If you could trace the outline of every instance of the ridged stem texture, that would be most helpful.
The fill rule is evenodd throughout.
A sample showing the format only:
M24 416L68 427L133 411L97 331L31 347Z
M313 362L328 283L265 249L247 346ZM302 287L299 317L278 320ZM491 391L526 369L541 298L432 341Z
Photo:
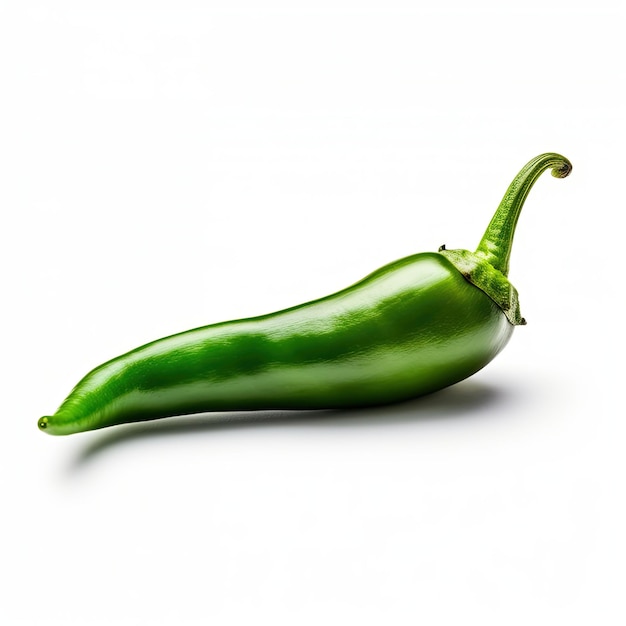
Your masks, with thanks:
M568 159L556 153L544 153L529 161L519 173L510 185L483 236L476 250L476 254L481 257L505 276L508 276L510 257L514 234L521 210L528 195L534 184L544 171L551 168L553 177L562 178L568 176L572 169L572 165Z

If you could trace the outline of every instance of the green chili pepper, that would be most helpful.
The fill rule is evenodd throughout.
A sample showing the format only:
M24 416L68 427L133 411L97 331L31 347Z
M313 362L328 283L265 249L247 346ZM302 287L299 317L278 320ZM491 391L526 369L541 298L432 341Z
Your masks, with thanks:
M520 314L517 292L507 278L513 235L521 209L531 187L543 171L551 167L554 177L565 178L573 166L561 155L547 153L530 160L510 185L475 252L441 249L437 252L417 254L387 265L348 288L327 297L264 316L209 325L154 341L109 361L88 373L76 386L54 415L39 419L38 426L50 434L63 435L126 423L200 412L273 409L324 409L376 405L406 400L444 388L471 376L494 358L507 343L515 325L526 323Z

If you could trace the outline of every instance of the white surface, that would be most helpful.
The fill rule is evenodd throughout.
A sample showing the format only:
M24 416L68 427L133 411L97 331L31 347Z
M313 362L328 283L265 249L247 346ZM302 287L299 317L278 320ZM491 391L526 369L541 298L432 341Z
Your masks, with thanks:
M623 624L626 550L624 493L626 424L623 409L623 214L624 16L618 2L349 2L125 2L5 2L0 10L0 148L3 292L0 584L0 623L32 625L285 624ZM428 399L395 407L336 415L270 416L232 422L182 418L57 439L37 432L36 419L54 410L79 378L95 365L151 339L211 322L268 312L333 292L395 258L440 246L474 248L508 184L526 161L545 150L569 156L575 169L566 181L544 175L533 189L519 223L510 272L530 324L516 330L507 350L474 378Z

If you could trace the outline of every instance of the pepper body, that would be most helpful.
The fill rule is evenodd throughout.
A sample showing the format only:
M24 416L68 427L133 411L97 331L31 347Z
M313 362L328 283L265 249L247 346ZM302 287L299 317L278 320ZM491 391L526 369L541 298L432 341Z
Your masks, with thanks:
M507 343L516 324L525 323L518 312L517 293L496 261L488 257L495 248L491 240L509 238L509 246L497 255L508 254L516 220L508 222L508 234L490 234L474 253L443 250L409 256L379 269L351 287L321 299L264 316L214 324L167 337L139 347L92 370L76 386L54 415L41 418L37 425L50 434L63 435L120 424L200 412L275 409L327 409L377 405L405 400L442 389L474 374L495 357ZM558 155L543 155L530 171L551 166ZM486 234L494 230L494 218Z
M451 263L439 253L424 253L405 258L382 268L348 289L303 305L264 316L216 324L178 334L147 344L96 368L81 380L47 427L59 435L117 424L198 412L261 409L318 409L383 404L432 392L466 378L486 365L505 345L514 329L498 306L480 290L469 283Z

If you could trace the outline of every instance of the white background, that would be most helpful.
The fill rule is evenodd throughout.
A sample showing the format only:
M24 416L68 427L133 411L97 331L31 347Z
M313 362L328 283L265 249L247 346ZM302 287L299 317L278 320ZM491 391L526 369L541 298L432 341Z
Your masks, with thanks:
M11 625L308 624L623 624L626 550L623 286L624 14L617 1L444 2L344 1L209 2L108 0L104 2L2 2L0 12L0 205L2 212L2 395L0 557L0 622ZM575 165L568 180L543 175L532 191L519 223L510 272L528 320L497 359L471 379L429 398L383 409L291 416L272 413L228 422L222 417L180 418L54 439L36 430L36 419L55 410L74 384L92 367L149 340L204 324L264 313L332 293L393 259L440 246L474 248L508 184L527 160L546 150L564 153Z

